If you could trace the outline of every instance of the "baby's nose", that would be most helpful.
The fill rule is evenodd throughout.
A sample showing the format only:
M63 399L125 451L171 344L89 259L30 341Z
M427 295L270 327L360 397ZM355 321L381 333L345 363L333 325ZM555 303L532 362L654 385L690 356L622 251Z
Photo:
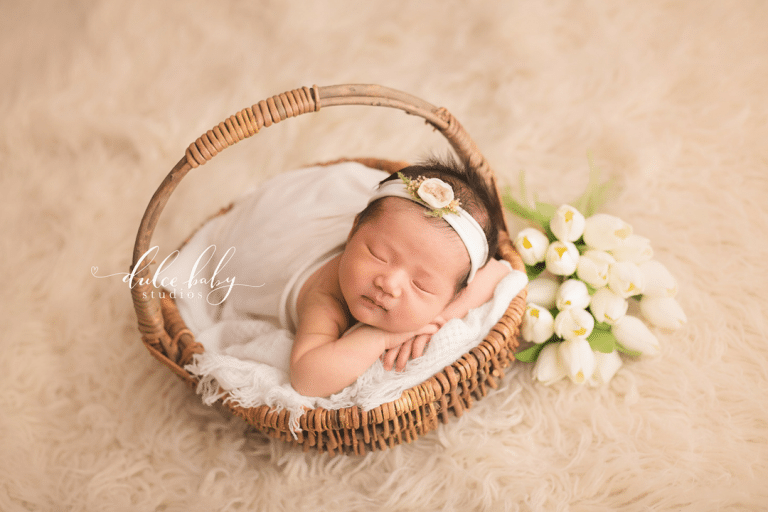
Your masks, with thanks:
M402 278L397 270L384 274L379 274L374 282L374 284L386 294L396 298L401 295L402 286L400 282Z

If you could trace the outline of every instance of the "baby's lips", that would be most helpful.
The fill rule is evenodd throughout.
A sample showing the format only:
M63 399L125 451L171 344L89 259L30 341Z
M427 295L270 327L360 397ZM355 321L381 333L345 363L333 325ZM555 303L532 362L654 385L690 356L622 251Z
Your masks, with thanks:
M380 308L386 312L389 310L385 307L378 301L368 296L362 296L363 300L368 303L372 305Z

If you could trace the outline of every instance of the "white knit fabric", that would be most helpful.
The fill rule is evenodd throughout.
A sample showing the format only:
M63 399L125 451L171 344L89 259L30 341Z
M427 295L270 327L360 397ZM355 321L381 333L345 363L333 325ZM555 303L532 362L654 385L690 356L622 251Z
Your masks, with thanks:
M298 430L300 417L306 408L338 408L356 405L366 410L398 398L403 391L425 380L460 357L479 342L504 313L509 303L527 283L525 273L513 271L500 282L491 301L469 312L464 319L452 319L433 337L422 357L410 361L403 372L385 371L380 360L373 364L356 382L329 398L309 398L295 392L289 382L289 359L293 338L287 299L302 282L298 277L316 261L343 245L355 214L366 204L382 174L354 163L344 163L333 167L311 168L280 175L241 199L231 211L206 223L184 247L165 275L182 281L188 276L202 252L214 245L221 254L232 246L236 248L232 257L216 276L220 281L230 277L237 284L226 301L216 306L203 299L211 287L207 282L212 276L218 256L195 276L201 282L183 292L177 302L185 322L206 349L186 368L201 379L198 390L207 405L229 393L228 399L247 408L262 404L289 411L292 430ZM326 202L334 205L334 212L329 212ZM274 238L282 231L284 236Z

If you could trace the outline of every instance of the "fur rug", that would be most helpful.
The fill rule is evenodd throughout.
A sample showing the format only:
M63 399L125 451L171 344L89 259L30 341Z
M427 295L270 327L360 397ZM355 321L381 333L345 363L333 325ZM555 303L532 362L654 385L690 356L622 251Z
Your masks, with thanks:
M92 1L70 2L4 2L0 24L0 206L3 221L0 392L0 511L486 510L530 511L765 510L768 506L768 277L768 212L768 3L757 1L535 2L400 2ZM514 186L521 169L542 200L567 203L586 186L588 153L618 187L603 211L622 217L653 242L657 257L677 276L689 325L675 334L660 333L662 356L627 362L608 387L594 389L561 382L549 388L532 382L530 365L517 364L499 388L460 418L412 444L358 458L307 454L250 432L243 423L209 407L149 355L140 342L128 287L118 276L94 278L127 271L138 222L153 191L195 138L239 109L286 90L314 84L381 83L447 107L466 127L502 180ZM399 111L337 106L273 126L190 173L170 200L153 239L168 253L210 214L268 176L309 163L346 156L373 156L412 160L448 148L440 136Z

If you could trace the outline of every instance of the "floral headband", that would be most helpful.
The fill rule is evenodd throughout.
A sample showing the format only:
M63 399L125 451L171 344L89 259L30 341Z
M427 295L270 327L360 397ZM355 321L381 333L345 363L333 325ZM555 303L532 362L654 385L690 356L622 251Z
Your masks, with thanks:
M468 251L471 266L468 281L471 282L479 268L483 266L487 260L489 251L487 239L482 228L474 218L461 208L459 200L455 199L452 187L438 178L432 178L426 179L421 176L415 179L411 179L398 172L399 180L392 180L382 183L375 194L369 200L369 204L377 199L390 196L405 198L429 207L428 215L443 218L457 232Z

